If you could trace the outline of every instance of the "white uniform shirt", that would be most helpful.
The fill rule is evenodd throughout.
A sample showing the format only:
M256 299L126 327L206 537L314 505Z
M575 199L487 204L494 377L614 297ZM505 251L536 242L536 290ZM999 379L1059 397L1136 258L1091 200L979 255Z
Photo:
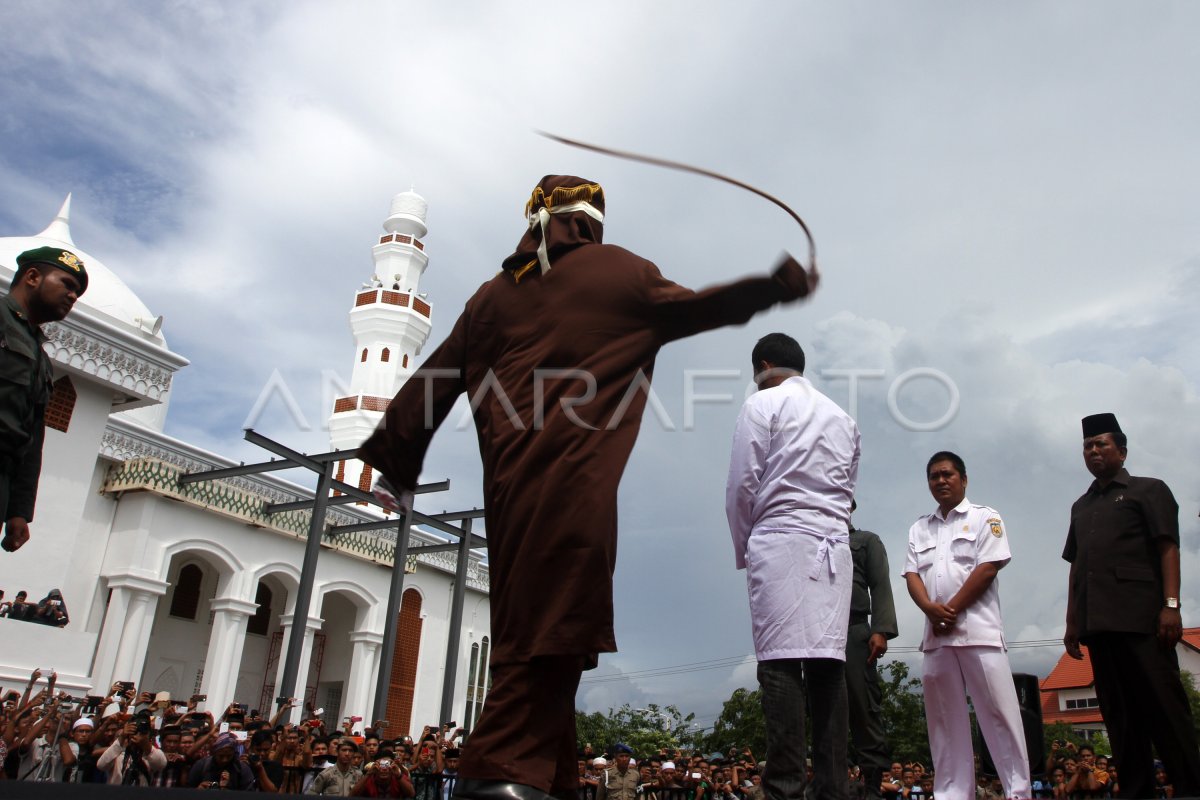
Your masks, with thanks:
M943 519L938 510L917 520L910 529L904 574L919 574L931 602L948 603L977 566L991 562L1001 568L1009 562L1011 555L1004 526L999 514L993 508L972 504L966 498ZM957 624L949 634L934 636L931 622L927 619L921 649L925 651L944 646L983 645L1005 647L997 578L969 608L958 610Z
M726 489L726 509L738 569L745 569L747 548L752 531L793 531L800 529L814 533L842 535L848 532L849 510L857 479L861 436L854 420L801 376L795 376L772 388L756 392L745 401L737 422Z

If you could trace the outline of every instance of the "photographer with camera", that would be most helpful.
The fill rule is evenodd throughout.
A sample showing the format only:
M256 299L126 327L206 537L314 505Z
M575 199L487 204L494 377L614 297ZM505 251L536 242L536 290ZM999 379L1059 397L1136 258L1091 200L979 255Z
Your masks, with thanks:
M167 762L165 767L159 774L153 785L157 787L167 788L184 786L190 766L183 750L183 730L177 725L166 725L160 729L159 736L160 748Z
M36 623L62 628L68 624L69 618L60 589L52 589L38 604L29 620Z
M30 716L32 723L21 741L19 751L21 755L19 774L20 780L46 782L61 782L63 773L63 765L59 755L59 741L68 735L74 718L70 716L71 706L69 696L61 692L54 698L53 687L56 675L51 672L50 687L43 693L44 699L40 708L34 707Z
M271 758L274 741L274 735L270 730L260 729L253 733L247 750L242 756L242 761L249 767L255 778L255 787L259 792L278 793L283 785L285 773L281 763Z
M383 757L376 761L366 764L363 776L355 785L349 796L360 797L412 798L415 794L415 789L405 769L390 757Z
M143 712L135 715L125 723L115 740L97 761L97 769L108 773L108 785L127 785L150 786L168 762L163 752L153 746L151 738L152 730L149 713Z

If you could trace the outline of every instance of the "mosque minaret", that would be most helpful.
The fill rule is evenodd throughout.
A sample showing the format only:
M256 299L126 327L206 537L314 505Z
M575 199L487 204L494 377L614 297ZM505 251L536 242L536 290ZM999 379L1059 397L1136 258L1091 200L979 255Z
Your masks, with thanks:
M329 422L331 448L344 450L356 448L374 431L391 399L415 368L415 361L431 330L431 307L420 292L419 282L429 261L422 238L427 232L426 220L427 202L419 195L409 190L393 197L389 216L383 222L384 233L372 249L374 272L357 292L349 316L355 343L352 373L347 392L336 398ZM369 491L373 479L371 468L356 459L338 463L336 478Z

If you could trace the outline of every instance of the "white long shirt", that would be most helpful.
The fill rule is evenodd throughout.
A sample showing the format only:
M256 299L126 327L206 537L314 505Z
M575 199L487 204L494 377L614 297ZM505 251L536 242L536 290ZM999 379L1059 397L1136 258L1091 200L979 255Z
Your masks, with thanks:
M1005 528L999 513L992 508L973 504L966 498L943 518L938 510L917 520L910 529L904 575L911 573L920 576L931 602L945 603L951 600L977 566L991 562L1001 568L1012 559ZM997 577L969 608L960 610L955 628L947 635L935 636L928 618L921 647L922 652L944 646L966 646L981 645L1005 647Z
M753 531L800 529L817 534L847 534L860 454L860 433L854 420L801 376L795 376L772 388L756 392L745 401L735 428L726 493L726 507L737 569L745 569L747 543Z
M848 521L860 454L860 434L852 419L802 377L791 377L778 386L755 393L744 404L735 430L726 495L726 509L738 569L746 569L755 651L759 660L790 658L844 658L853 571L848 542Z

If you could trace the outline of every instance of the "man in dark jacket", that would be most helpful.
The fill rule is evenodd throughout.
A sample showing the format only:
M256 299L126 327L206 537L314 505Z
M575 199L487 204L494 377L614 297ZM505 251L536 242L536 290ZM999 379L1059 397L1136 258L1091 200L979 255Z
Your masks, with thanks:
M1124 467L1128 440L1111 412L1083 418L1084 461L1095 480L1073 506L1063 558L1071 563L1064 647L1071 658L1082 659L1081 644L1088 648L1100 710L1108 729L1123 797L1156 797L1152 743L1170 776L1176 797L1200 796L1200 755L1188 700L1181 682L1176 646L1182 637L1178 505L1164 481L1130 475Z
M17 255L17 266L8 295L0 303L0 511L4 532L0 547L10 552L18 549L29 539L41 463L45 411L49 398L52 380L51 364L41 345L46 340L40 328L45 323L63 319L86 289L88 280L83 262L70 251L55 247L40 247Z
M429 442L460 394L469 392L483 460L489 561L493 687L461 761L456 796L473 800L543 800L546 792L573 797L577 784L574 699L582 670L594 667L600 652L614 652L612 581L617 539L617 487L638 433L657 353L666 343L724 325L739 324L772 306L802 298L815 289L816 277L787 256L773 273L695 292L666 280L653 264L620 247L602 244L605 197L599 184L572 176L547 176L539 183L526 207L527 231L498 274L475 292L449 335L399 391L375 434L359 449L359 457L383 475L405 504L415 487Z
M867 798L879 798L883 770L888 769L890 756L884 733L881 708L882 692L876 661L888 651L888 641L899 635L886 550L878 534L855 528L851 523L849 537L854 570L845 664L851 738L857 757L853 760L862 767ZM851 511L856 510L856 502L852 501Z

